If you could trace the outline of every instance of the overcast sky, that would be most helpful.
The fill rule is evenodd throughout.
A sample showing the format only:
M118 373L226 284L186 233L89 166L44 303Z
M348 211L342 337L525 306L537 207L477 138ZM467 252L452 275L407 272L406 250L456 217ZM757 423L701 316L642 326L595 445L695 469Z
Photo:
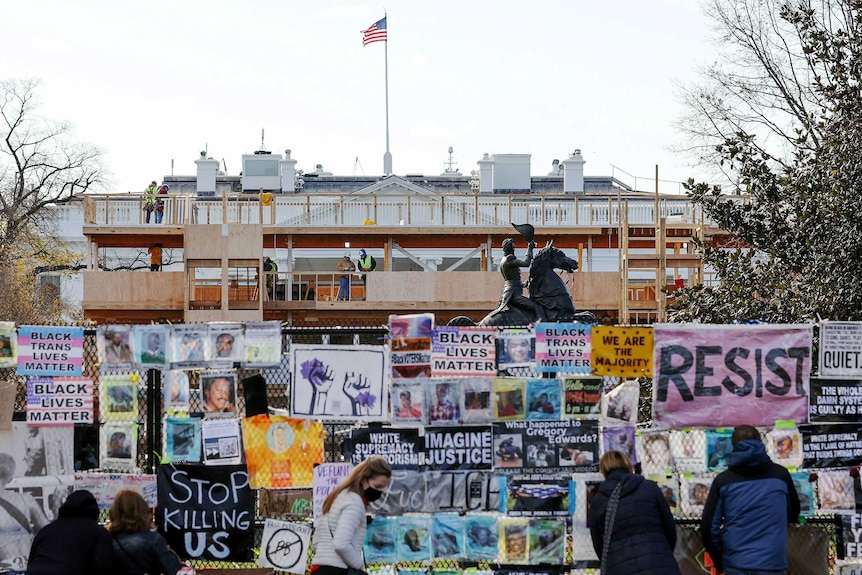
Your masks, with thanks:
M200 150L225 163L229 175L241 172L241 155L260 149L263 128L266 148L276 153L290 148L300 170L313 171L316 163L337 175L381 175L385 148L384 43L362 45L360 32L383 16L384 4L296 0L190 0L106 1L30 0L5 3L0 20L0 78L40 78L41 115L74 123L76 137L103 148L112 192L142 191L151 180L173 174L194 174ZM651 191L656 164L662 180L680 181L697 174L666 148L680 140L672 125L681 113L675 83L692 81L695 66L715 59L705 23L696 0L627 0L437 1L393 0L387 2L390 140L395 174L442 173L450 145L461 173L473 171L483 153L530 153L532 175L547 174L554 158L562 160L576 147L583 151L586 175L613 175Z

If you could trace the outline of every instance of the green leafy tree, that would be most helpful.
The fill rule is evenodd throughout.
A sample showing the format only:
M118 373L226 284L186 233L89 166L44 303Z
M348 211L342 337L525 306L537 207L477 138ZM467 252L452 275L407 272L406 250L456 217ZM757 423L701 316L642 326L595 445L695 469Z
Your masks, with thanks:
M725 243L700 246L706 263L717 271L720 287L697 286L676 292L668 311L670 320L727 323L735 321L808 322L820 319L862 320L862 218L862 97L862 1L814 2L805 0L785 3L773 15L761 15L763 27L773 27L780 18L782 30L794 30L777 49L790 51L807 64L805 75L795 69L796 94L807 107L804 112L785 109L784 144L771 149L765 143L764 124L736 124L732 130L717 130L712 134L720 142L713 148L722 167L737 178L745 194L730 197L711 185L690 181L687 187L690 196L721 229L729 231L734 237ZM766 106L787 106L789 100L758 99L780 87L769 67L749 71L752 78L761 78L763 87L749 105L760 102L763 117L769 114ZM771 4L740 0L723 3L734 6ZM784 67L782 79L791 73Z

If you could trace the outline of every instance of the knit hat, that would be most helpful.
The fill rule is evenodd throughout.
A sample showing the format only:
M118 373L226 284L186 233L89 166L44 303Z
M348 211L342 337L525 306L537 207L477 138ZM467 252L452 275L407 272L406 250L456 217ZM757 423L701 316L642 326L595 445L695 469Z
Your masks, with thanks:
M363 247L359 252L362 257L367 256L366 251Z
M344 258L348 258L348 260L351 256L350 252L345 252L344 254Z

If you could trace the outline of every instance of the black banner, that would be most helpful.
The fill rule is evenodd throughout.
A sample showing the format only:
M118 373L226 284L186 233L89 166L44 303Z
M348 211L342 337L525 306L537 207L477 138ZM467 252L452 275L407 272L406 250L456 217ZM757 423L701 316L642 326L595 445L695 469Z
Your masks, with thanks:
M812 378L810 382L809 409L809 423L850 423L860 421L862 413L862 380L840 380Z
M841 514L843 534L844 548L844 558L862 558L862 515L856 514Z
M862 464L862 431L858 424L798 425L802 437L803 457L802 468L811 468L853 467Z
M482 512L499 511L501 482L499 475L485 471L430 471L420 472L409 470L394 470L389 483L382 497L370 506L374 514L393 516L409 513L462 512Z
M494 439L494 469L503 472L520 473L527 469L537 473L583 472L597 471L599 458L598 427L598 420L564 420L560 421L506 421L493 423Z
M181 558L214 560L249 561L252 556L254 519L253 494L249 484L248 473L245 465L207 467L199 465L176 465L160 465L157 476L158 500L156 518L158 531L166 538L168 544Z
M398 429L392 428L362 428L352 430L349 438L344 441L342 449L346 461L356 464L375 456L383 457L395 469L418 469L422 462L423 448L423 438L419 437L417 428Z
M437 427L425 427L426 464L428 469L440 470L491 469L493 462L492 433L490 426L483 426Z

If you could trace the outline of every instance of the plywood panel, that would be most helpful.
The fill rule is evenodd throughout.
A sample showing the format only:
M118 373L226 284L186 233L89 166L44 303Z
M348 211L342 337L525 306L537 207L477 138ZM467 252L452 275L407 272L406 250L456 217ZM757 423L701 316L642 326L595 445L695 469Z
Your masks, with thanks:
M577 272L569 276L575 278L569 288L576 305L580 309L618 309L620 289L620 274L616 272Z
M184 272L117 271L113 272L95 271L83 271L84 289L83 307L93 309L183 309L184 305Z

